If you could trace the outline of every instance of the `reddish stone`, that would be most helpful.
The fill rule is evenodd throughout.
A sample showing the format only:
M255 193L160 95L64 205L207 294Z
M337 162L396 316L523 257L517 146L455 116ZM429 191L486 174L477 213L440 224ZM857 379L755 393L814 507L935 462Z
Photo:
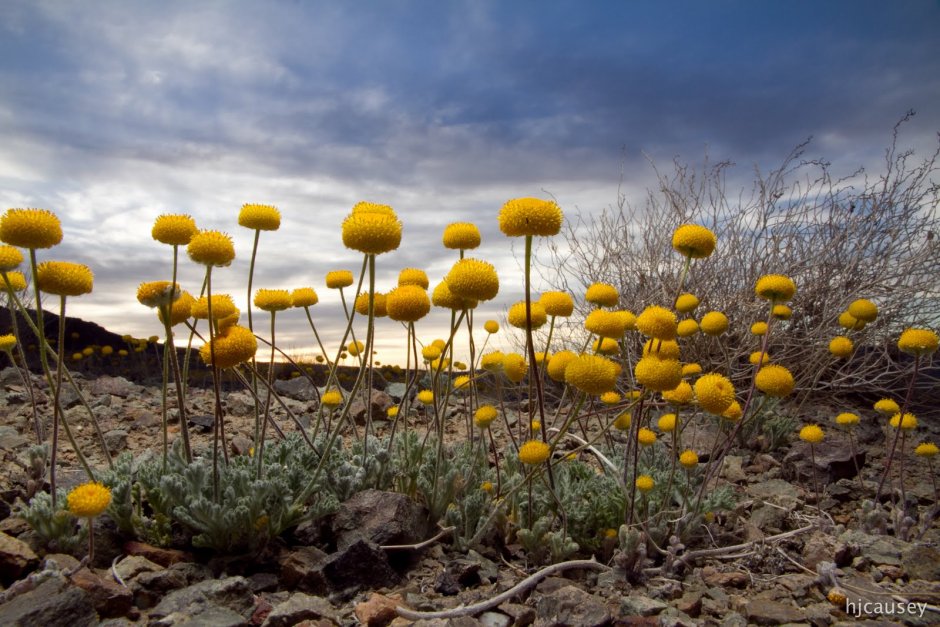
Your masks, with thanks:
M401 599L400 595L387 596L377 593L372 593L370 597L367 601L360 603L355 606L354 613L361 624L371 627L385 627L391 623L397 616L396 607L401 604Z
M124 544L124 550L127 554L141 556L153 562L162 566L167 567L177 563L194 561L194 556L187 552L174 549L167 549L154 546L142 542L134 541L129 541Z
M133 595L130 589L119 584L108 577L102 577L85 567L71 575L71 582L88 593L97 612L102 617L107 618L125 616L131 609L133 601Z

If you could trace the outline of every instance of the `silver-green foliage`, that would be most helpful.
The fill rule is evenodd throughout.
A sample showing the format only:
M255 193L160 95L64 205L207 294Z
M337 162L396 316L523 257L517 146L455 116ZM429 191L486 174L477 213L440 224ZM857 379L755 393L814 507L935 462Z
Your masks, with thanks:
M20 504L18 515L25 519L47 548L53 552L73 553L87 542L87 526L78 524L77 518L65 507L67 500L66 493L62 490L57 490L57 507L53 509L51 494L44 492L40 492L33 497L28 504Z

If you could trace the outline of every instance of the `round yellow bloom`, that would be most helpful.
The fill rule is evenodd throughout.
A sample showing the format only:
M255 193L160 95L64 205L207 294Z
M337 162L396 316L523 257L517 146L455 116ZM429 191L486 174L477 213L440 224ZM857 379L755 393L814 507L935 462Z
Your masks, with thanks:
M72 357L73 361L78 361L82 360L83 356L84 355L80 352L76 352L72 354Z
M347 346L347 353L355 357L359 355L360 353L364 351L365 347L364 343L361 341L356 341L354 342L350 342Z
M915 455L922 457L931 458L937 455L940 451L936 445L930 442L924 442L917 446L914 451Z
M272 206L257 204L244 204L240 211L238 219L238 224L249 229L258 230L273 231L279 229L281 217L279 210Z
M417 400L421 403L426 405L430 405L434 403L434 393L430 390L426 389L420 391L417 395Z
M0 247L0 272L8 272L16 269L23 261L23 256L18 248L11 246L4 245Z
M688 469L696 467L699 462L699 458L695 451L688 449L679 454L679 464Z
M553 380L560 382L565 380L565 372L571 361L575 359L577 355L571 351L567 350L563 350L551 356L549 360L546 368L548 376Z
M727 377L716 373L709 373L698 378L693 386L699 406L711 413L720 415L728 408L735 399L735 390L733 385Z
M501 209L498 218L500 230L506 235L511 237L528 236L552 236L557 234L560 230L563 218L562 211L555 202L534 198L525 197L510 200L505 203Z
M393 320L403 322L414 322L426 316L430 312L431 303L426 291L418 285L408 284L397 287L390 291L386 298L386 309L389 317Z
M675 314L670 310L660 306L653 305L647 307L644 311L639 314L636 321L637 329L646 336L662 340L671 340L676 337L677 329L677 322Z
M756 295L767 300L777 303L783 303L792 299L796 291L796 285L792 279L784 275L774 274L761 276L756 283L755 288Z
M789 306L781 304L773 305L772 311L772 315L775 319L782 320L788 320L792 317L793 311Z
M843 311L838 318L838 324L842 327L848 330L860 330L864 328L866 324L864 321L859 320L853 316L847 311Z
M675 389L682 380L681 364L675 359L663 359L653 356L648 356L638 360L634 368L634 372L637 383L650 390L661 392Z
M852 353L854 349L854 345L851 339L845 336L837 336L830 341L829 346L829 352L834 356L838 358L848 358Z
M492 372L497 372L502 370L505 357L501 351L492 351L481 356L481 367L485 370Z
M565 292L557 291L550 291L540 294L539 302L544 308L548 316L561 317L569 317L573 312L574 302L571 296Z
M900 412L900 406L893 400L884 398L876 402L873 407L878 412L886 416L892 416L895 414Z
M752 324L750 328L751 334L758 336L762 336L766 334L768 330L768 326L766 322L762 321L757 321Z
M170 310L170 326L175 326L189 319L192 313L192 309L196 301L188 291L183 291L177 299L173 303ZM164 323L163 311L158 309L157 311L159 322Z
M493 483L489 481L485 481L481 483L481 490L488 493L492 492L494 488Z
M736 399L721 415L722 418L733 422L740 420L743 415L743 409Z
M585 296L586 301L595 305L603 307L612 307L617 305L619 301L619 292L614 286L604 283L594 283L588 287Z
M755 351L749 355L749 363L753 365L760 365L762 366L770 363L770 356L767 352Z
M609 338L601 338L593 342L593 351L598 354L607 355L613 355L619 353L620 349L619 345L616 340Z
M686 257L695 258L705 258L711 255L715 248L717 241L715 234L709 229L703 226L692 224L686 224L678 227L674 232L672 240L672 245L675 250Z
M540 431L541 427L541 422L537 420L533 420L530 424L530 429L532 432L536 432Z
M184 246L189 244L192 238L198 231L195 221L191 216L183 214L164 214L157 217L152 228L152 238L157 241L170 245L177 246Z
M526 329L526 305L525 301L521 301L511 306L508 311L507 318L510 325L519 328ZM532 329L536 329L544 325L547 321L547 315L543 306L535 300L530 303L530 312Z
M700 324L701 331L707 335L714 336L719 336L727 330L729 323L728 319L723 313L716 311L712 311L705 314L702 318Z
M330 408L338 407L343 404L343 397L342 392L336 389L332 389L325 392L321 395L321 405Z
M169 306L179 298L182 293L178 284L173 284L168 281L154 281L150 282L141 283L137 292L137 300L145 306L153 308Z
M599 399L603 404L608 405L614 405L620 402L622 399L621 395L615 391L608 391L600 395Z
M418 286L427 291L429 284L428 276L423 270L415 268L405 268L400 271L398 279L398 286L414 285Z
M702 373L702 368L700 364L693 362L686 364L682 365L681 373L683 377L689 377L697 375Z
M477 225L470 223L461 222L449 224L444 230L443 235L443 244L445 248L452 249L466 250L477 248L481 242L481 235Z
M274 312L289 309L293 304L290 291L283 289L260 289L256 291L254 299L254 305L263 311Z
M352 272L348 270L338 270L328 272L326 275L325 282L328 289L341 289L352 285L354 281Z
M895 428L899 428L905 431L914 430L918 425L918 421L915 415L908 413L903 414L898 413L891 417L889 422L890 426Z
M219 320L231 316L239 311L230 295L226 294L213 294L211 299L212 315L215 320ZM209 301L206 296L202 296L191 305L191 315L196 319L208 319L209 315Z
M484 324L484 328L486 332L490 334L496 334L499 330L499 323L495 320L487 320Z
M653 445L656 441L657 437L655 433L651 430L647 428L643 427L638 430L637 436L637 440L641 445L646 446Z
M396 405L390 406L387 411L387 417L390 418L395 418L398 416L399 412L399 406Z
M846 609L847 596L841 589L834 588L827 593L827 598L833 605L842 610Z
M626 310L618 310L614 312L614 313L621 317L624 325L624 327L627 331L636 330L636 315L630 311Z
M755 384L758 389L769 396L776 397L783 397L789 395L793 390L795 386L795 382L793 377L789 370L781 365L772 364L761 367L758 371L755 377Z
M852 426L858 424L860 419L858 415L854 413L845 412L839 414L835 417L835 421L838 425L843 426Z
M193 235L187 247L187 253L193 261L207 266L222 267L229 266L235 257L234 245L231 237L219 231L205 230L197 232Z
M387 314L387 297L384 293L376 292L373 299L373 313L376 318L385 317ZM363 292L357 297L354 305L356 312L363 316L367 316L369 312L369 292Z
M523 464L532 465L537 465L545 462L550 457L551 449L548 444L540 440L530 440L522 445L519 450L519 459Z
M451 291L446 281L442 281L435 288L432 293L432 302L434 306L454 310L459 310L474 309L478 304L477 300L459 297Z
M465 389L469 386L470 382L470 377L466 375L460 375L455 378L452 386L454 390L460 390Z
M12 334L5 334L0 336L0 352L4 352L9 353L15 348L17 342L15 336Z
M822 428L814 424L802 427L799 434L800 439L811 444L817 444L823 441L824 435Z
M878 308L872 301L865 299L858 299L851 303L847 309L850 315L857 319L867 323L875 321L878 314Z
M622 317L613 312L601 309L594 309L586 318L584 323L585 329L592 333L603 337L617 339L621 338L625 332L624 321Z
M106 345L101 348L101 352L102 356L108 356L112 355L114 351L113 347L109 345Z
M931 354L937 351L940 341L936 332L928 329L914 328L907 328L901 335L898 341L898 348L902 351L913 355L920 356Z
M82 354L87 357L92 356L93 356L95 351L93 347L87 347L82 350Z
M17 292L26 291L27 285L25 277L22 272L14 271L10 271L6 273L5 280L3 284L5 288Z
M663 359L678 359L680 355L680 346L675 340L663 340L651 339L643 344L643 357L651 356Z
M665 414L660 417L657 422L657 426L659 430L665 433L669 433L675 431L677 424L677 415L673 413Z
M203 345L200 349L200 356L206 365L213 365L212 357L214 352L215 364L218 368L229 368L250 360L255 354L257 350L257 340L250 329L236 325L232 325L221 332L211 341Z
M498 414L497 409L492 405L487 404L479 406L474 415L474 423L478 428L483 429L487 428L496 418Z
M590 395L598 396L613 389L617 378L620 373L620 368L616 363L598 355L581 355L570 361L565 370L565 379L568 384Z
M677 297L675 304L675 310L681 313L689 313L695 310L698 306L700 301L696 296L690 293L683 293Z
M77 263L54 261L47 261L39 264L37 268L36 282L40 290L46 293L61 296L77 296L89 293L93 290L93 273L86 265Z
M430 344L422 348L422 355L425 360L430 361L438 358L441 356L442 350L440 347L434 344Z
M293 308L309 307L318 304L319 300L318 294L312 287L295 288L291 293L291 300Z
M390 207L368 203L359 203L357 207L345 219L342 225L342 240L345 247L367 254L381 254L395 250L400 246L402 231L402 225ZM388 212L372 211L379 206L387 208Z
M0 241L13 246L31 249L41 249L50 248L60 243L63 236L60 219L52 212L44 209L26 209L10 208L0 218Z
M523 356L517 353L509 353L504 356L502 366L503 372L510 381L514 383L518 383L522 381L526 374L528 366Z
M690 337L696 335L700 330L697 321L690 319L686 319L679 321L677 328L677 336L682 337Z
M485 301L493 299L499 291L499 280L495 267L487 262L471 258L465 258L456 262L444 280L453 294L461 298Z
M112 497L110 489L98 482L89 482L77 486L68 493L67 500L68 510L78 517L85 518L93 518L101 514L109 505Z
M551 358L551 355L547 353L542 351L537 351L539 352L535 352L535 364L541 365Z
M630 411L622 411L616 418L613 423L613 426L617 429L621 431L625 431L629 430L632 421L632 417Z
M674 389L661 392L663 400L674 405L680 406L688 404L693 400L693 387L686 381L682 379Z
M644 494L649 492L653 489L655 485L655 481L651 476L647 475L641 475L636 478L635 485L637 490Z

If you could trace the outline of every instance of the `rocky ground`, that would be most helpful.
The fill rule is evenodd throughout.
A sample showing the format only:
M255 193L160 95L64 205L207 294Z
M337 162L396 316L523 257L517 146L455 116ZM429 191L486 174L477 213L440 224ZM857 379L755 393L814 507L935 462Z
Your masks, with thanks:
M257 556L214 556L205 552L165 549L119 538L105 516L96 527L96 561L89 566L70 555L43 553L27 523L15 515L14 501L36 487L27 483L25 449L35 441L28 395L17 373L9 367L0 373L0 449L4 466L0 486L0 625L317 625L386 624L455 625L737 625L940 624L940 525L929 517L935 496L928 469L908 458L908 499L917 503L918 516L904 523L906 540L877 531L874 518L862 525L861 500L871 498L884 461L884 436L875 424L858 430L864 481L860 487L845 438L831 437L815 450L818 475L826 490L818 512L812 488L809 451L801 442L761 452L762 442L727 457L721 479L734 487L739 499L735 510L722 513L708 526L712 544L687 548L681 567L664 570L653 565L641 577L630 580L606 563L577 562L527 580L537 571L512 547L457 554L443 537L420 548L407 548L431 537L420 507L399 494L370 491L357 494L326 522L304 525ZM128 449L138 456L156 454L160 438L160 394L119 377L101 376L79 380L114 453ZM233 454L246 453L252 433L251 398L243 392L226 393L228 444ZM196 452L209 450L213 396L197 388L189 397ZM105 465L86 415L74 393L63 397L80 443L95 466ZM287 403L300 416L317 407L312 388L301 379L278 383ZM84 479L69 445L62 446L60 478L67 487ZM377 395L377 416L401 390L393 384ZM838 585L851 605L830 602L826 594ZM818 406L813 411L828 425L837 409ZM398 606L411 610L408 620L395 613ZM41 406L49 402L39 378Z

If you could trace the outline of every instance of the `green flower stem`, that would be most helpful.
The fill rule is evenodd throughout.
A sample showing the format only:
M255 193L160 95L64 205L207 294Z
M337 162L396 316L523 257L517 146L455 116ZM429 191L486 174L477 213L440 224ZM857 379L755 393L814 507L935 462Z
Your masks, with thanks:
M532 330L531 293L531 264L533 235L525 235L525 264L524 268L525 286L526 321L526 346L530 362L530 376L535 379L537 402L542 440L547 442L548 438L546 430L543 392L539 369L536 359ZM553 492L555 488L554 474L550 465L547 466L549 484ZM534 417L530 404L530 424Z
M165 343L164 350L164 357L162 371L161 400L162 447L163 453L163 469L166 473L169 455L168 444L168 405L167 407L168 395L169 361L168 359L169 345Z
M255 229L249 267L247 286L247 300L246 305L247 309L248 327L253 333L252 295L253 278L260 235L260 229ZM263 449L264 428L262 424L260 404L255 403L252 408L254 415L254 447L259 451ZM251 393L257 398L258 389L257 362L254 354L251 358ZM258 454L258 478L260 479L262 470L261 455ZM269 369L273 369L273 353ZM265 404L265 413L269 408Z
M340 357L345 347L347 339L351 336L356 342L353 330L353 323L355 315L355 308L351 312L347 305L343 289L341 287L339 290L344 313L347 321L347 325L337 351L335 359L329 364L330 368L325 389L329 390L332 384L339 388L337 381L337 373ZM356 291L356 298L361 291L367 269L368 259L368 255L364 255L362 266L360 272L360 276ZM352 427L358 438L358 431L353 422ZM347 405L351 400L353 395L349 395ZM349 412L343 412L342 415L346 415Z
M496 491L496 496L499 497L501 493L501 481L499 461L499 453L495 443L495 439L490 426L487 425L486 434L481 434L481 440L483 441L485 447L485 435L488 434L490 439L490 446L493 456L497 482Z
M224 444L224 433L222 429L222 424L224 419L221 402L220 371L216 363L214 342L216 331L216 325L213 317L211 279L212 266L207 264L206 279L207 309L209 333L210 356L215 403L214 408L213 435L213 491L215 503L220 503L220 482L218 458L219 454L219 439L223 439L222 453L226 456L225 461L228 461L226 448Z
M58 332L58 357L56 361L55 383L53 399L54 413L58 414L56 425L60 421L70 443L75 451L80 462L91 480L94 480L94 475L85 457L77 443L67 421L60 401L64 366L61 359L64 349L65 323L66 296L60 296L60 306ZM55 436L53 440L52 460L54 469L55 454L57 450ZM105 456L110 461L110 456L102 436L101 440Z
M368 306L368 323L364 357L360 352L360 368L367 373L368 378L365 393L365 425L363 443L363 450L364 458L368 457L369 439L372 424L371 409L372 411L373 378L374 371L373 364L373 354L375 322L375 281L376 277L375 264L375 255L371 253L368 257L369 285Z
M23 309L14 307L17 300L7 275L7 271L0 271L0 275L3 279L7 293L7 308L10 313L11 325L16 342L16 350L23 365L22 369L10 352L11 363L21 376L24 386L28 393L33 417L34 428L37 438L37 444L41 444L44 439L44 433L38 411L32 379L29 375L26 357L22 344L17 315L17 309ZM24 311L24 318L28 319Z
M915 382L918 375L920 363L920 355L916 355L912 375L905 395L905 399L899 411L900 418L895 434L887 461L886 461L884 470L876 492L875 503L879 501L883 488L885 482L890 472L897 445L901 437L903 417L910 403L912 396ZM902 491L903 489L903 475L902 477Z
M271 343L271 348L266 382L267 390L267 396L264 405L264 411L263 422L260 427L260 433L256 435L255 444L257 455L257 463L256 476L259 480L263 478L263 465L262 461L265 443L266 429L268 422L272 420L270 416L270 412L272 396L273 384L274 363L276 339L275 332L275 327L276 311L271 311ZM252 374L252 385L255 386L258 377L253 363ZM256 433L259 427L256 423ZM258 407L257 402L254 407Z
M180 371L180 367L173 337L170 316L171 306L166 306L164 314L165 347L168 349L170 366L174 377L180 426L180 434L182 441L184 454L187 462L192 462L192 451L188 428L188 422L185 407L185 391ZM164 406L166 403L166 384L164 390ZM166 432L164 436L166 446Z
M319 347L324 360L328 360L329 358L326 350L324 346L318 333L314 323L308 306L303 306L306 316Z

